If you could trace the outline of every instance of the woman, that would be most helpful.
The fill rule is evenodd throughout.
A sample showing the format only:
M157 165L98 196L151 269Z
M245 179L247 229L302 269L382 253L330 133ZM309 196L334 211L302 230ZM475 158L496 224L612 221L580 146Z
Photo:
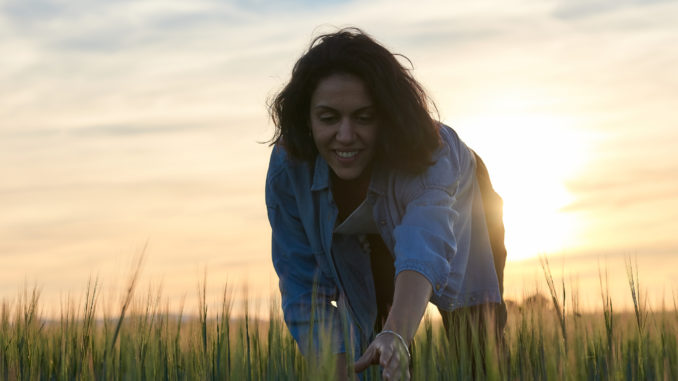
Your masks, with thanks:
M483 195L489 202L494 195L483 166L452 129L435 121L429 113L429 100L421 86L389 51L358 29L347 29L317 37L294 67L290 81L271 103L271 115L276 128L266 184L266 202L272 230L272 258L279 279L285 322L304 355L320 347L324 331L337 358L338 370L346 374L346 360L355 361L355 372L361 372L372 364L380 364L385 379L409 378L409 347L429 301L437 305L447 325L453 318L452 311L472 306L498 306L502 301L500 287L505 251L503 247L503 224L495 242L490 242L485 214L502 212L483 207ZM493 243L498 260L493 260Z

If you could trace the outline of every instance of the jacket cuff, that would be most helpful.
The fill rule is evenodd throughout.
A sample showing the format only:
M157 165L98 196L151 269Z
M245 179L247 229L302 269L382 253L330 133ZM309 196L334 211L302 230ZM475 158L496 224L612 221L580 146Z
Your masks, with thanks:
M408 259L401 261L396 260L395 267L395 277L401 272L406 270L418 272L428 280L432 287L432 291L435 296L441 297L446 286L447 285L448 271L442 271L444 269L449 269L449 264L445 261L434 261L431 263L423 262L419 259ZM441 269L441 271L430 271L432 269ZM445 262L443 263L436 263L438 262Z

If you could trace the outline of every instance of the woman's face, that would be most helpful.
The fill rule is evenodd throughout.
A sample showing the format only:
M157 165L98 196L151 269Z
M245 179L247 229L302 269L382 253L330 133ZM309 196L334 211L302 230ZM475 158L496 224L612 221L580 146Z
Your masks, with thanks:
M333 74L321 80L312 95L310 105L310 121L313 138L319 153L327 162L337 177L344 180L350 180L357 179L370 165L375 154L378 123L375 107L362 82L358 77L350 74Z

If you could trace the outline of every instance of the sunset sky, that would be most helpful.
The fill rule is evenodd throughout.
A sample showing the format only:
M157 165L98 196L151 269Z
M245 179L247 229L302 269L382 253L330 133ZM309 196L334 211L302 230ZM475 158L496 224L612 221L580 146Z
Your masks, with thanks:
M141 287L160 286L173 303L185 296L190 303L205 269L211 298L216 298L226 282L237 287L248 284L250 294L265 300L278 283L270 261L270 232L262 193L270 149L265 143L274 130L267 113L267 100L286 83L294 63L314 36L344 26L359 26L391 50L405 55L413 62L413 72L435 100L441 120L455 128L463 140L485 159L497 190L504 198L509 262L507 266L507 296L518 299L544 284L535 255L548 253L554 273L578 284L584 300L599 303L598 270L607 268L619 305L629 304L624 258L637 259L641 282L654 302L678 294L678 1L603 0L547 1L318 1L304 0L264 1L0 0L0 299L14 300L24 285L41 287L45 308L56 308L65 295L81 295L89 277L99 277L105 291L116 296L136 256L148 242Z

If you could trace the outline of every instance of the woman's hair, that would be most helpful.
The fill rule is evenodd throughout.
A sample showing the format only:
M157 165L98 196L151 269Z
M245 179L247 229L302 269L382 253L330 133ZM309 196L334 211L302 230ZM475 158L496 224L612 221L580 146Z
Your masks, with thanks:
M373 101L376 109L379 127L375 159L391 167L413 173L424 171L431 163L431 156L440 144L439 125L429 114L429 104L433 105L422 87L400 63L392 53L359 29L349 28L316 37L305 54L297 61L292 71L291 79L270 104L270 114L276 129L271 144L282 144L292 158L305 161L314 160L318 152L311 133L310 122L310 102L312 95L320 81L333 74L342 73L354 75L361 79Z

